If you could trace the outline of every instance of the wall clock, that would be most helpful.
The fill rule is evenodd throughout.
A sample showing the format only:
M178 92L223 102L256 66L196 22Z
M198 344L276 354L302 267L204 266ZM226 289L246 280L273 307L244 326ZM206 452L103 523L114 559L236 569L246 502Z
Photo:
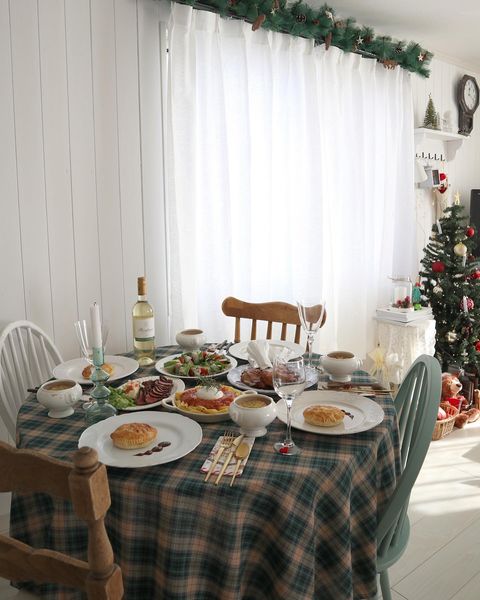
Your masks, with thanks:
M468 75L464 75L458 84L457 93L457 99L459 111L459 133L465 135L469 135L473 128L473 115L479 104L479 87L474 77Z

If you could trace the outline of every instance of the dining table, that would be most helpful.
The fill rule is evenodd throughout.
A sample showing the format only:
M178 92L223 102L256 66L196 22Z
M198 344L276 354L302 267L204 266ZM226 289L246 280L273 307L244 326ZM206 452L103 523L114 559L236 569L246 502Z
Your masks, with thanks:
M232 422L200 423L203 439L193 451L175 461L139 468L107 467L111 501L105 522L116 560L121 567L127 600L373 600L376 595L376 530L378 519L391 497L401 472L397 419L392 398L387 392L372 397L384 411L383 421L371 429L349 435L328 435L293 429L293 438L302 451L298 456L285 456L274 451L273 444L284 438L286 426L277 419L269 425L267 435L256 438L243 472L230 488L227 477L216 486L212 481L205 482L201 468L215 443L227 427L236 428ZM46 547L86 560L87 528L76 517L69 502L42 494L16 494L12 497L10 534L33 547ZM79 405L72 416L60 419L48 418L47 411L32 394L20 408L17 423L17 447L36 450L59 459L70 460L86 427L83 408ZM67 599L81 598L79 593L61 586L24 582L15 584L44 598ZM355 371L351 383L370 385L373 381L365 371ZM156 350L157 359L180 352L179 346L162 346ZM157 374L155 366L139 368L130 378ZM320 385L326 384L327 376L320 373ZM149 409L163 415L164 407Z

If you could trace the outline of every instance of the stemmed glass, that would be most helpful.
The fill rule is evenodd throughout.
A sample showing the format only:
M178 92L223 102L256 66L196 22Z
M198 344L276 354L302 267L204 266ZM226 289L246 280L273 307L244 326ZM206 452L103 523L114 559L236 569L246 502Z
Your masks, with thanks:
M287 455L298 455L301 451L294 443L291 436L291 409L294 399L303 392L306 384L306 378L304 362L303 358L289 359L287 355L280 354L275 357L273 365L273 384L275 391L285 402L287 413L287 432L284 441L274 444L274 447L277 452Z
M93 400L84 405L86 424L90 425L107 418L116 415L117 411L108 401L110 393L105 384L108 380L110 375L101 368L104 362L104 350L108 334L108 327L102 323L102 348L93 348L89 341L89 334L85 320L81 320L74 323L75 332L83 355L88 362L95 367L92 371L90 378L95 386L90 394Z
M323 323L325 316L325 300L320 300L318 304L313 304L305 300L298 300L297 302L298 312L303 329L307 336L308 358L308 366L313 369L312 360L312 349L315 336L318 330Z

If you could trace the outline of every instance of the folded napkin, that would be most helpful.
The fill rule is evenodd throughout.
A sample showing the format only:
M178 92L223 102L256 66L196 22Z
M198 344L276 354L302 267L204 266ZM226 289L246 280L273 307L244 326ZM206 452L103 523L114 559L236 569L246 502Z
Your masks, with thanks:
M256 341L250 341L247 346L247 352L248 360L251 366L256 367L263 369L271 368L272 364L271 360L269 356L269 344L267 340L260 340Z
M220 436L211 450L208 457L203 464L201 468L201 472L206 473L208 472L215 456L220 446L223 436ZM253 445L255 441L255 437L245 437L241 441L241 443L246 442L249 446L249 452L246 458L242 460L236 477L241 475L250 455ZM219 474L224 463L230 452L227 448L222 454L212 473L212 477ZM236 461L235 456L232 456L230 463L225 471L224 476L232 476L235 469Z

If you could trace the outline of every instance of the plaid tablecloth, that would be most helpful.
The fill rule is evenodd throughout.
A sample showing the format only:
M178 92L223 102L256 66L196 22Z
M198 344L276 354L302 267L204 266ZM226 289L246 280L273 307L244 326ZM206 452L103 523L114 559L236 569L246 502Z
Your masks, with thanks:
M397 424L391 397L376 399L385 411L385 420L374 429L353 435L337 436L319 435L293 430L294 439L302 449L302 455L287 458L274 452L271 445L284 437L285 425L277 420L268 427L268 435L256 440L245 471L231 489L226 482L217 486L204 482L200 467L215 441L225 428L225 423L202 424L203 441L192 453L175 462L139 469L107 468L112 502L106 521L116 560L122 567L127 600L163 599L168 600L363 600L375 598L376 589L375 563L376 555L375 535L377 516L394 489L399 472ZM76 518L69 503L40 494L17 495L12 500L11 534L32 546L52 548L86 559L86 529ZM85 425L80 407L70 418L57 420L48 418L45 409L32 398L20 410L17 427L18 447L38 450L61 459L70 459ZM27 584L27 588L47 598L79 598L78 594L61 588ZM158 357L175 353L177 346L158 349ZM355 373L355 381L369 381L365 374ZM136 376L150 375L149 369L141 369Z

